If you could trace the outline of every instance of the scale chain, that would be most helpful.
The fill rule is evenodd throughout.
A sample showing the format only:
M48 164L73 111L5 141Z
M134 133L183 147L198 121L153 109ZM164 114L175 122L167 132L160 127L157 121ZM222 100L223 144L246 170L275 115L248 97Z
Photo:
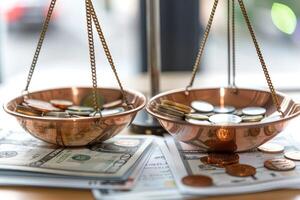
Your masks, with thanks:
M243 0L238 0L244 19L246 23L251 36L256 50L257 54L263 70L268 86L271 92L273 103L274 103L276 107L278 112L281 113L282 116L284 116L284 113L282 112L280 104L275 90L270 77L268 70L266 65L261 51L258 43L253 29L248 16Z
M125 102L127 106L134 106L130 103L129 103L126 92L124 90L121 82L116 69L113 59L106 41L101 27L96 13L92 2L91 0L86 0L87 2L90 6L91 15L95 26L98 34L106 56L109 63L117 81L121 91L123 98L123 102Z
M51 1L47 14L46 18L43 25L42 30L40 34L39 40L36 48L32 62L28 75L26 85L24 91L24 92L28 93L29 86L31 82L32 77L36 66L41 49L45 38L46 33L48 29L49 23L54 9L56 2L56 0L51 0Z
M217 0L215 0L210 15L206 28L204 34L203 39L202 39L198 53L193 67L192 77L189 84L186 88L186 93L188 89L188 88L193 86L194 81L195 77L198 70L199 66L203 53L205 47L210 31L211 27L214 17L217 6L219 1Z

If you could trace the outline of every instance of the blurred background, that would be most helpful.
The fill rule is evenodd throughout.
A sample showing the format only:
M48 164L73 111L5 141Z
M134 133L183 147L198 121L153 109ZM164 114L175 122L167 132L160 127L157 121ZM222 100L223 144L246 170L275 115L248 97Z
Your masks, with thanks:
M48 87L66 85L91 84L85 19L84 0L62 0L57 2L56 8L44 44L33 80L32 85L39 87L41 82ZM245 3L275 85L280 90L297 90L300 86L298 78L300 71L300 29L298 25L298 19L300 15L300 2L293 0L247 0ZM26 78L32 59L42 24L49 4L49 0L0 0L0 7L1 18L0 25L0 75L2 85L10 85L10 89L21 91L25 85ZM203 0L162 0L161 7L162 68L167 77L163 82L170 79L178 79L178 86L173 85L169 87L184 87L187 83L202 35L209 16L213 1ZM146 72L145 0L94 0L95 6L118 70L123 82L130 84L134 79L138 80ZM226 1L222 0L219 5L205 52L197 80L197 86L214 85L226 85L227 64ZM237 84L242 86L259 87L266 87L266 83L251 39L239 10L236 6L237 26L236 30L237 70ZM95 35L99 85L109 85L113 77L104 55L97 35ZM147 82L136 87L148 90Z

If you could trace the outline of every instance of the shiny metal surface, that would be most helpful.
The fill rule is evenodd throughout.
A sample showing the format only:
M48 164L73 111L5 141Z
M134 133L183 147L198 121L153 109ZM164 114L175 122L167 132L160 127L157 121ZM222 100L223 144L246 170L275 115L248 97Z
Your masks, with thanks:
M277 94L283 113L284 111L285 116L270 122L244 123L233 125L194 125L182 120L178 120L162 115L154 110L155 105L159 103L163 100L169 100L188 105L190 105L192 101L199 100L207 101L215 105L231 105L239 109L244 107L255 106L263 107L267 110L266 115L269 116L272 114L276 113L277 109L272 100L272 95L269 91L239 88L210 88L206 89L191 89L187 96L184 89L175 90L159 94L151 99L147 106L147 111L155 117L156 117L162 126L173 136L180 141L201 147L207 151L218 151L239 152L249 150L259 146L272 138L282 131L285 128L289 121L300 114L300 105L294 102L293 100L282 94L278 93Z
M133 108L122 113L109 116L101 117L64 118L46 118L38 116L30 116L15 112L15 107L23 101L23 96L17 97L4 105L4 110L11 115L15 116L21 126L29 133L35 137L49 143L56 144L62 146L81 146L103 141L108 139L116 135L131 123L137 112L145 106L146 100L145 96L138 92L128 90L124 90L126 91L129 102L133 104ZM63 99L71 101L75 104L79 105L83 97L93 92L93 88L83 88L73 87L71 88L66 88L52 89L35 92L29 94L30 98L38 99L48 101L52 99ZM98 92L103 95L107 102L114 101L122 98L122 94L119 89L105 88L98 88Z

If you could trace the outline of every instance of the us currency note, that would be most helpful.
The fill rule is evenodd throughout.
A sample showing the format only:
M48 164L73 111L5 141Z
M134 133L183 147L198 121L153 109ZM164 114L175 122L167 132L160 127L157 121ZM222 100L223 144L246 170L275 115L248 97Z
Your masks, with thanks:
M1 134L2 138L0 138L0 170L9 170L33 172L82 177L90 177L114 180L125 180L129 177L130 172L136 165L143 155L149 148L153 140L150 137L118 136L104 142L83 148L62 148L44 143L32 137L28 134L23 132L8 131Z
M172 170L174 169L174 164L166 145L162 139L156 139L153 146L153 149L150 153L150 157L142 171L141 175L138 180L135 187L131 191L109 190L93 190L94 197L98 200L102 199L106 200L123 199L131 199L135 198L144 199L182 199L183 197L179 192L177 188ZM168 163L166 157L170 158Z
M175 179L180 191L184 194L197 195L217 195L232 194L256 192L265 191L283 188L299 188L300 182L300 162L295 161L296 165L296 169L291 171L284 172L276 171L271 171L263 167L263 164L265 160L273 158L282 158L284 157L282 153L274 154L266 153L255 150L250 152L239 153L240 158L239 162L243 164L248 164L254 166L257 172L254 176L248 177L234 177L227 174L226 173L224 168L220 168L205 164L200 161L200 158L207 155L204 151L196 147L178 141L170 136L166 136L166 140L170 151L174 160L176 160L176 172L174 173ZM196 174L205 175L211 177L213 180L214 185L211 187L200 188L187 186L182 183L181 179L188 175L194 175ZM291 145L284 137L279 136L270 142L275 143L285 146L285 151L296 150L296 147Z

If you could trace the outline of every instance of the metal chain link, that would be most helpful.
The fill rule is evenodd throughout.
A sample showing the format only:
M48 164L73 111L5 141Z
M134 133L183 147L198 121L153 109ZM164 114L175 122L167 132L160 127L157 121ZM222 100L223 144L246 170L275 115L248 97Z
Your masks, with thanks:
M207 25L205 29L204 35L202 40L200 46L195 62L193 68L192 77L189 84L186 88L186 92L187 92L189 87L193 87L192 86L194 82L195 77L198 70L199 66L203 53L205 46L206 43L210 32L211 27L214 17L215 12L219 1L217 0L215 0L209 18Z
M248 16L243 0L238 0L244 19L246 23L251 36L256 50L257 54L263 70L266 80L272 96L273 103L274 103L276 107L278 112L280 112L284 117L284 113L282 112L280 104L275 90L270 77L268 70L266 65L261 51L258 43L253 29Z
M123 103L125 102L127 106L133 106L128 100L127 95L123 88L122 84L118 75L114 62L112 57L108 46L106 41L101 27L96 13L92 2L91 0L86 0L90 6L92 18L96 28L98 34L102 45L106 56L109 63L117 81L121 91L123 99Z
M231 40L230 23L230 1L232 0L227 0L227 75L228 81L227 79L228 83L227 81L228 86L231 86L231 77L232 79L231 74Z
M93 93L93 105L96 112L96 113L100 113L101 116L101 113L97 99L97 75L96 70L95 51L94 46L93 29L92 18L91 14L91 10L90 5L88 0L85 1L86 11L87 28L88 38L89 51L91 70L92 75Z
M49 24L51 18L56 2L56 0L51 0L51 1L47 14L46 18L43 25L42 30L40 34L39 40L35 51L31 66L29 71L25 88L23 92L28 94L28 91L31 80L37 63L38 59L43 43L45 37Z
M231 44L232 48L232 87L236 88L236 42L235 25L235 0L232 0L232 28L231 26L232 30L231 29L232 33L232 46Z

